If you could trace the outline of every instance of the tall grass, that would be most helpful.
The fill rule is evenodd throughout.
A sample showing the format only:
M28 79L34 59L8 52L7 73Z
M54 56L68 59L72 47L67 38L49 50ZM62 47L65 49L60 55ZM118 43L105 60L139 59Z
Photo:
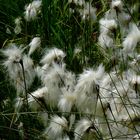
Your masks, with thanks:
M34 1L28 0L21 1L17 0L13 1L10 0L0 1L0 44L1 48L0 55L1 62L0 71L0 138L12 140L20 139L22 140L26 139L69 140L94 140L136 139L140 139L140 130L139 126L140 112L140 99L139 94L140 90L139 53L140 32L139 23L140 25L139 14L140 5L138 0L129 1L123 0L110 1L100 0L95 1L87 0L76 1L46 0L41 0L41 6L32 8L37 15L31 18L25 16L28 6ZM31 40L35 37L39 37L41 41L35 40ZM31 48L36 50L30 54ZM18 18L17 22L14 20Z

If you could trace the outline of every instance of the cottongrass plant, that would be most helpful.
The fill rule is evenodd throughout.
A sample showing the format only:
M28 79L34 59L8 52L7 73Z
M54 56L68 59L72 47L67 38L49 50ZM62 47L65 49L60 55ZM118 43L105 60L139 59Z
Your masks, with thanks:
M81 18L83 21L87 20L91 20L92 22L96 21L97 16L96 15L96 8L92 5L90 1L87 2L83 0L69 0L69 2L68 0L69 4L74 5L77 7L76 9L72 7L70 7L70 12L72 12L72 13L76 11L74 10L78 11L79 15L80 13Z
M3 63L4 67L7 69L8 75L11 78L13 86L16 88L17 92L17 94L23 94L25 90L25 83L26 81L26 88L28 89L31 85L34 79L35 75L35 73L33 67L33 60L29 57L28 56L23 54L23 49L18 47L14 44L10 44L10 47L2 51L3 54L6 58L4 62ZM25 79L25 81L24 82L24 77ZM24 74L22 73L25 72ZM23 66L22 64L23 62Z
M30 56L35 50L41 46L41 41L40 37L34 37L30 43L30 45L29 43L30 49L28 55Z
M35 20L40 12L42 1L40 0L35 0L29 4L25 6L25 12L24 13L25 17L24 15L25 20L29 22L29 21L34 20Z
M54 140L59 139L63 139L63 137L68 137L65 135L65 131L67 131L68 127L68 122L65 117L60 117L55 115L55 116L52 117L50 121L50 123L48 127L45 131L46 135L47 133L47 138L50 139Z
M15 25L16 25L14 29L15 34L17 34L21 33L21 26L22 22L21 17L19 17L15 19Z
M89 25L94 25L94 22L99 25L99 29L100 33L96 41L96 48L103 50L104 60L101 64L91 66L89 63L88 67L83 66L81 72L77 74L75 71L71 71L67 62L73 62L68 60L70 50L75 53L72 55L73 59L77 55L77 60L81 61L82 57L78 54L88 51L83 46L83 48L78 45L69 50L58 47L53 44L49 45L43 46L44 41L42 35L36 34L32 36L29 35L29 39L25 41L24 45L19 41L5 45L1 51L4 58L2 64L7 73L6 73L11 82L10 83L14 88L16 92L14 99L10 100L10 98L4 99L2 103L7 108L7 102L12 102L12 109L12 119L9 126L11 130L12 127L17 129L18 136L22 139L30 139L32 131L35 139L58 140L118 140L116 139L123 140L140 139L140 129L139 125L140 115L140 87L139 62L140 58L139 51L140 32L139 27L132 19L132 15L128 12L123 0L112 0L110 7L101 18L97 22L98 16L94 7L93 3L82 0L72 0L67 2L68 10L75 18L81 18L76 21L82 30L77 40L79 41L82 36L85 29L81 26L87 22L94 21ZM25 6L24 17L18 17L15 21L16 26L14 29L15 34L19 35L23 30L21 25L24 20L29 24L37 19L39 14L42 14L41 9L44 3L40 0L35 0ZM114 62L109 69L106 61L111 61L113 56ZM40 58L36 60L36 54L40 51L44 52L39 54ZM70 7L73 3L74 7ZM91 58L86 59L90 60Z
M85 70L79 77L77 84L75 88L75 93L77 96L76 104L78 109L80 109L79 112L80 110L86 112L87 110L87 113L91 113L95 111L96 110L96 106L98 98L98 94L99 90L98 92L100 85L100 83L104 75L104 67L101 65L100 65L97 70L93 71L95 70L89 69L90 70Z

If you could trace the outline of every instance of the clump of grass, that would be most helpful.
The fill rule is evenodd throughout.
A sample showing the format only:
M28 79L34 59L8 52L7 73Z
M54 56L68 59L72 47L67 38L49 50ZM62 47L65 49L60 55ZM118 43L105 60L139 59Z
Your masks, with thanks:
M1 113L0 128L1 133L0 137L6 139L29 139L70 140L70 139L79 140L127 139L140 138L139 120L140 116L139 104L140 100L139 94L140 90L139 53L139 48L140 36L138 8L139 6L138 0L127 3L123 0L114 0L107 2L103 0L99 1L77 0L59 1L61 0L47 1L43 0L25 1L20 2L17 0L10 6L10 1L4 2L1 13L4 18L0 23L2 26L2 48L0 52L1 61L0 72L1 78L0 82L1 88L0 109ZM20 8L15 2L20 3Z

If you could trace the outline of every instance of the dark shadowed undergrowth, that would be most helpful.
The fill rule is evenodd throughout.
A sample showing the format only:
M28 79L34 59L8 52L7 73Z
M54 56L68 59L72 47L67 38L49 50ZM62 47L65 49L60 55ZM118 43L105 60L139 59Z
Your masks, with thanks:
M129 2L125 0L47 0L5 0L0 2L0 81L0 139L9 140L64 140L125 140L140 139L140 71L139 67L140 61L140 6L139 0L130 0Z

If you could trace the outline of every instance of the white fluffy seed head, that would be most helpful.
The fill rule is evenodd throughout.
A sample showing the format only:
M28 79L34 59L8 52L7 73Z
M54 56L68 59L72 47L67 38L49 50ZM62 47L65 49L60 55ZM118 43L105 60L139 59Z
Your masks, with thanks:
M29 57L35 50L41 46L41 41L40 37L34 37L30 43L29 45L30 47L28 55L29 53Z
M54 88L54 86L60 87L63 86L64 82L65 74L65 69L64 68L59 66L59 65L54 63L48 70L47 68L47 73L45 70L44 73L44 78L42 80L44 81L42 81L44 85L45 85L50 88L50 87L53 88Z
M29 102L31 102L35 100L35 97L37 99L44 98L44 97L48 92L48 91L47 87L43 87L38 89L34 92L32 93L31 94L28 99L29 99Z
M101 33L98 39L98 41L99 45L103 48L110 48L114 47L114 43L113 38L112 38L106 34L102 33Z
M24 102L23 103L24 99L25 98L18 97L14 100L15 104L14 105L16 113L17 112L19 112Z
M21 17L19 17L15 19L15 23L16 25L20 25L22 21Z
M9 27L6 28L6 33L9 34L11 34L11 29L10 31Z
M104 67L101 65L100 65L97 70L91 70L93 69L85 70L79 77L79 79L77 85L76 85L74 93L77 95L76 104L76 105L78 109L79 110L83 112L87 112L88 113L92 111L93 113L96 108L96 106L99 89L98 89L100 85L101 79L103 78L104 74Z
M125 55L126 53L126 55L133 52L137 44L136 40L134 40L136 39L132 37L134 36L127 36L123 42L122 44L123 46L123 51Z
M33 70L34 65L33 60L29 57L30 56L24 55L22 59L23 59L23 63L25 71L26 70L28 70L32 69Z
M37 10L36 12L35 8L32 8L31 5L27 5L29 6L26 8L25 14L25 18L27 21L34 20L35 20L37 15Z
M35 68L35 72L38 78L40 78L42 82L42 79L44 79L43 76L44 78L44 73L45 69L41 68L43 67L38 66Z
M75 74L67 71L65 73L64 84L65 82L65 88L68 90L66 91L73 92L76 84L76 78Z
M59 96L62 94L61 87L63 87L65 82L66 73L65 72L65 67L63 67L63 63L61 67L59 64L53 63L51 66L47 64L42 67L38 67L37 70L39 74L38 76L41 78L41 81L44 86L47 86L49 94L47 95L46 100L48 105L52 106L56 106L58 103Z
M75 56L82 52L82 50L81 49L77 47L77 48L74 49L74 56Z
M59 98L62 93L61 89L57 86L50 86L52 87L48 87L48 93L45 98L45 100L48 106L52 108L54 108L58 107L58 104Z
M76 91L80 91L83 90L82 92L86 93L90 96L94 94L95 93L97 93L96 89L96 85L100 84L100 82L103 77L105 73L104 70L104 66L102 64L95 70L91 70L93 69L86 70L81 74L80 74L77 86L76 87Z
M41 6L42 2L41 0L34 0L33 2L26 6L25 7L25 13L24 11L25 16L24 17L26 21L36 20L34 19L36 19L38 14L40 11Z
M111 7L113 9L117 10L122 11L123 7L123 2L120 0L112 0Z
M68 128L68 123L66 119L67 118L56 116L58 115L56 115L52 117L50 121L50 123L48 127L45 132L48 136L49 139L56 140L58 138L63 136L64 132L64 130L67 130Z
M23 58L23 63L25 75L25 77L27 89L29 89L33 82L35 77L34 64L32 59L26 55L24 55Z
M115 20L113 19L108 20L110 19L103 19L103 18L99 21L100 25L100 33L104 33L107 34L111 32L112 32L112 30L117 28L117 24Z
M48 50L45 54L41 61L42 64L51 64L53 62L61 62L65 56L65 53L61 50L57 48L53 48L53 49Z
M28 100L29 105L32 110L36 111L41 108L40 103L39 105L39 100L42 99L43 100L48 92L48 91L47 87L43 87L38 89L37 90L29 95Z
M88 2L87 1L84 5L84 8L79 10L80 13L83 20L87 20L91 19L93 21L97 20L96 19L96 8L92 7L92 5Z
M33 63L32 59L25 55L22 60L23 62L25 76L26 86L27 90L28 89L30 88L34 80L35 74L33 67ZM21 64L17 63L16 66L17 66L17 70L13 72L15 76L16 77L12 77L13 83L16 89L18 94L22 94L21 93L23 94L25 91L24 79L23 74L23 70L21 66Z
M19 17L15 19L15 23L16 25L14 29L15 34L17 34L21 33L21 29L22 31L21 26L22 20L21 22L21 17Z
M15 122L19 119L20 115L20 113L19 113L24 104L24 98L20 97L18 97L14 99L14 105L15 113L17 113L17 114L14 119L14 123Z
M58 109L59 107L60 111L65 112L70 112L72 108L75 103L76 99L76 95L67 91L65 90L67 89L62 89L63 95L60 95L60 99L58 103Z
M140 31L136 24L131 24L130 27L130 34L132 34L137 41L138 43L140 40Z
M42 1L40 0L35 0L31 3L34 8L39 9L41 7Z
M95 81L98 82L96 80L96 76L95 72L91 69L87 70L85 70L83 74L80 75L77 86L76 87L76 88L85 90L86 89L87 91L91 91L87 94L93 93L93 89L95 86L94 85L96 84Z
M22 59L25 75L25 77L27 89L30 87L34 79L35 75L35 73L33 67L33 63L32 59L25 55L22 55L22 50L16 46L15 45L11 45L10 48L7 49L2 51L5 57L6 55L7 59L6 59L3 64L5 67L8 73L8 74L12 81L10 82L13 84L17 91L17 93L23 93L25 90L23 74L23 70L21 65L21 61Z
M51 67L48 68L47 66L47 70L42 70L41 80L42 80L43 85L47 86L48 87L48 91L49 93L46 98L46 100L47 104L51 106L51 107L53 106L57 106L58 104L59 96L62 94L61 87L65 86L64 85L65 72L64 69L57 64L54 63Z
M22 50L19 48L14 44L10 44L8 48L4 50L2 50L3 55L6 57L7 57L7 61L9 61L9 63L19 62L21 60L22 56Z
M22 29L21 30L21 26L20 25L16 25L16 27L14 29L15 34L20 34Z
M9 79L13 81L11 83L15 86L18 91L19 87L18 89L19 86L17 85L20 85L20 81L19 83L16 82L20 80L17 80L23 77L22 75L22 71L21 67L19 63L22 58L22 50L17 47L17 46L13 44L9 46L10 47L4 50L2 50L3 55L7 58L6 59L3 63L3 64L6 69L8 73L8 76L12 79ZM21 85L20 88L22 85L21 83ZM22 89L23 91L23 88Z
M123 46L123 51L128 54L128 53L132 53L135 48L136 47L138 42L140 42L140 31L136 25L134 24L133 23L130 27L130 31L125 39L122 44Z
M92 124L92 122L86 119L83 119L81 120L76 124L74 132L75 132L75 140L80 140L86 131Z

